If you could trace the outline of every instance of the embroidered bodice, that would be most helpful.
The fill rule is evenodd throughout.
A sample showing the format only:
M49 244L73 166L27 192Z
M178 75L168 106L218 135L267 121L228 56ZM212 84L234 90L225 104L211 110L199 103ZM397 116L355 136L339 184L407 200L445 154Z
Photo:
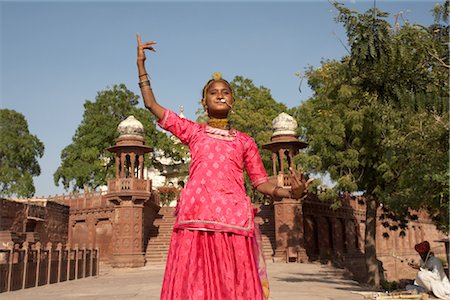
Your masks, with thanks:
M245 168L254 186L268 181L267 175L261 160L256 143L247 135L235 130L223 130L210 127L204 124L199 124L179 117L171 111L166 110L163 118L157 123L163 128L169 131L176 136L189 147L191 156L190 177L186 187L181 191L177 220L174 227L193 229L227 231L247 235L253 235L253 212L250 200L245 194L243 167Z

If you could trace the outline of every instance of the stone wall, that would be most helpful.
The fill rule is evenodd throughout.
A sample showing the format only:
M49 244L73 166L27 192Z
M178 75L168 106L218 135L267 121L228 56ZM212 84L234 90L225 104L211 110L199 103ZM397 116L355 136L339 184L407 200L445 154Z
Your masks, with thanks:
M304 235L306 252L310 260L314 261L331 262L338 266L345 267L351 271L357 280L363 280L366 275L364 257L365 210L364 198L356 197L343 199L343 204L341 208L334 210L330 209L330 203L321 202L314 196L309 196L303 203L304 225ZM418 212L418 220L409 222L408 226L402 234L401 229L393 230L385 224L386 220L381 220L382 212L381 208L378 212L376 239L377 258L381 261L384 272L385 280L394 281L414 278L416 271L407 265L407 260L418 262L419 258L414 249L414 245L425 240L429 241L435 254L446 262L445 244L437 241L445 237L442 233L438 231L424 211ZM387 221L392 225L396 224L391 221Z
M26 204L20 202L4 199L0 199L0 231L9 231L14 232L21 233L25 232L26 218Z
M78 246L86 245L87 246L92 245L99 248L100 252L100 260L105 263L110 263L112 258L114 244L113 237L114 221L116 217L116 210L114 204L106 200L106 193L98 192L90 192L86 191L85 193L56 196L48 198L55 203L63 203L70 206L70 213L68 231L68 240L71 245L79 244ZM157 199L157 195L152 194L152 199L144 204L143 215L144 224L143 225L143 237L148 236L148 231L150 231L157 213L154 203ZM144 241L145 247L148 241Z
M331 262L339 267L344 267L351 271L356 280L363 281L366 275L364 257L365 208L355 199L344 199L340 208L336 209L332 209L329 202L322 202L314 195L309 195L303 202L302 206L304 218L304 232L305 248L309 261L319 261L323 263Z
M0 230L2 234L1 242L5 242L12 241L20 244L27 240L30 243L35 243L39 241L43 244L50 242L54 244L61 243L66 244L68 240L69 206L64 205L48 201L45 199L33 199L19 200L0 199Z
M321 202L314 196L308 196L305 200L294 205L288 211L296 216L289 221L283 220L284 214L275 215L274 206L265 206L256 219L264 236L269 237L265 246L265 253L274 253L278 250L285 259L286 248L294 244L304 248L306 260L334 264L352 271L355 279L361 280L365 277L364 250L365 210L364 199L346 197L341 208L334 210L330 208L330 203ZM16 242L35 242L70 243L71 245L86 246L92 245L100 248L100 257L103 262L109 262L112 254L115 211L114 205L107 201L103 193L86 193L67 196L51 197L47 200L32 199L19 201L0 199L0 241L6 241L5 237ZM414 245L424 240L429 241L436 256L445 260L445 252L444 243L436 242L444 237L433 225L425 212L418 212L418 220L410 222L402 235L399 230L393 231L379 219L377 227L377 253L385 271L385 279L389 281L414 278L415 271L406 265L406 259L418 261L419 257L414 250ZM149 240L157 238L159 231L155 226L155 221L158 216L157 195L153 194L150 200L145 202L143 210L143 246L148 251ZM283 234L276 233L276 222L282 223ZM35 233L26 233L27 227ZM297 231L296 235L290 234L292 230Z
M446 237L440 233L432 223L426 212L420 210L418 220L409 222L408 226L403 233L399 230L393 231L383 225L381 221L378 221L376 243L377 241L377 255L379 260L382 261L385 272L385 279L390 281L395 280L399 280L407 278L414 278L416 271L407 265L407 261L413 261L418 263L420 259L414 249L414 245L425 240L429 241L433 252L439 258L445 263L447 262L444 243L438 241Z
M86 246L91 246L98 247L100 251L100 260L107 263L110 259L112 246L111 240L112 236L114 212L114 206L104 198L104 193L98 192L87 192L80 194L74 194L50 197L49 200L57 203L63 203L70 207L70 214L68 228L68 240L71 245Z

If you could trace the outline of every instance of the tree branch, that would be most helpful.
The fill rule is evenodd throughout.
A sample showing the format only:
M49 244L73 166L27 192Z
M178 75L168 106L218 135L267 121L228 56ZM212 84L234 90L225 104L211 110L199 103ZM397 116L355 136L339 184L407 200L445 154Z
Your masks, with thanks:
M430 52L427 53L430 55L441 63L442 66L448 69L450 69L450 65L446 64L443 60L436 55Z

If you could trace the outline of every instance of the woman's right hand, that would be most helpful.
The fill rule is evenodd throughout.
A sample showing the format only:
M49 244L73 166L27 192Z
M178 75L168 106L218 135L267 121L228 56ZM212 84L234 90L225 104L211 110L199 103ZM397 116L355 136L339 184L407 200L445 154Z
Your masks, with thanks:
M291 197L295 199L298 199L306 195L308 186L315 179L311 178L310 177L307 181L304 176L303 172L299 172L294 169L294 168L290 167L289 169L291 174Z
M139 33L136 33L138 45L137 48L137 57L138 63L141 62L145 62L146 58L145 53L145 49L152 50L150 51L156 52L156 51L152 45L156 44L157 43L153 41L151 42L142 43L140 37Z

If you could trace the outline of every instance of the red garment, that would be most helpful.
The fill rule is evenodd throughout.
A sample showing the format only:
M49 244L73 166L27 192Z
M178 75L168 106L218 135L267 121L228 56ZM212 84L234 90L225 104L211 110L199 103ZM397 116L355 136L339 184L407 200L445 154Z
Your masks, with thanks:
M257 271L256 259L253 255L253 242L251 237L223 232L214 232L208 231L175 229L172 234L171 242L161 294L161 300L174 299L191 300L223 300L244 299L248 300L263 299L261 284Z
M212 137L208 132L208 127L204 124L199 124L180 117L171 111L166 110L163 118L158 124L176 136L189 147L191 156L189 180L180 197L178 215L174 228L199 229L232 232L248 236L253 236L254 228L251 203L245 192L243 169L243 164L252 182L255 187L260 184L268 181L267 175L261 160L256 143L249 136L235 130L232 136L225 136L229 131L221 130L225 133L223 138Z
M430 245L428 241L425 241L415 245L415 250L420 254L424 254L429 252L430 250Z
M245 193L243 167L244 166L254 186L269 181L254 140L241 132L216 129L181 118L171 111L166 110L163 118L157 123L163 128L171 132L189 147L191 156L189 181L180 196L177 216L171 241L161 294L161 299L263 299L268 297L268 283L264 262L260 260L262 254L255 231L253 209L249 198Z

